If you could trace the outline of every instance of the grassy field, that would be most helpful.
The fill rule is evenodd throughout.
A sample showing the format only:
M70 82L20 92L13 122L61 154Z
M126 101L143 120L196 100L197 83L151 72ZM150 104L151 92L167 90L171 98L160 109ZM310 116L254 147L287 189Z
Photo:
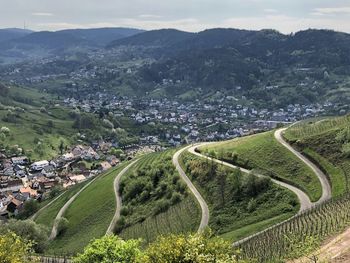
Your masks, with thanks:
M185 151L181 156L181 164L208 204L210 211L210 217L209 226L219 235L228 240L233 242L262 230L269 226L293 216L299 210L299 205L296 196L288 190L273 184L269 179L259 179L252 175L245 174L237 170L231 169L196 156ZM223 174L225 179L222 180Z
M347 169L349 162L349 155L346 148L350 141L349 134L350 120L350 116L345 116L341 117L330 117L320 120L313 120L305 121L286 130L284 137L295 147L301 151L323 170L330 180L333 197L337 197L347 192L349 187L348 182L350 177L349 170Z
M8 127L11 133L2 140L5 147L9 147L16 145L24 149L26 154L34 160L50 158L57 155L60 142L63 141L65 146L69 146L72 142L72 136L76 133L72 127L73 121L68 115L68 110L63 107L57 106L55 102L51 96L45 93L41 93L35 90L17 87L11 87L8 97L0 99L1 106L0 109L0 127Z
M279 178L292 184L297 186L305 191L309 196L312 201L317 201L321 196L322 192L321 185L318 179L311 169L307 166L277 141L274 137L273 131L263 133L214 144L200 149L203 153L214 152L217 158L222 159L226 161L237 165L243 167L256 170L261 173L272 177ZM231 156L233 152L234 157Z
M173 149L158 153L149 154L141 158L139 162L122 179L122 184L125 191L123 191L123 206L127 213L121 220L125 221L118 234L125 239L140 238L144 240L145 244L155 240L158 235L163 234L192 232L197 231L200 221L200 208L193 196L189 194L186 186L182 182L172 164L171 159L176 150ZM149 196L144 198L145 193L137 194L132 197L128 197L135 184L135 178L138 178L140 183L144 182L145 186L140 189L148 189ZM168 204L163 210L155 211L164 204ZM171 202L174 196L179 196L177 202Z
M128 163L124 163L100 176L97 180L87 187L75 200L67 210L64 216L69 222L67 230L61 235L56 238L50 245L48 251L49 253L70 254L74 254L81 251L88 244L91 239L100 237L104 235L112 219L115 212L115 197L113 185L114 179L118 174Z
M75 185L67 190L64 194L49 206L45 209L39 213L35 220L36 223L41 224L46 226L51 230L52 227L56 216L64 204L88 182L86 182L79 184Z

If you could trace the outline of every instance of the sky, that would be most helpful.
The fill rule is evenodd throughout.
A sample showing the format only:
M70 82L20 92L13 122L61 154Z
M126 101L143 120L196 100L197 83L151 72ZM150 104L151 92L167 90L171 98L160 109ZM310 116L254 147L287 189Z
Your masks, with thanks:
M0 0L0 28L16 27L23 28L25 23L27 28L38 31L45 30L53 31L62 29L81 28L116 27L133 27L147 30L165 28L174 28L187 31L196 32L206 29L219 27L228 28L251 29L255 30L264 29L275 29L283 33L289 33L310 28L325 29L331 29L350 33L350 0Z

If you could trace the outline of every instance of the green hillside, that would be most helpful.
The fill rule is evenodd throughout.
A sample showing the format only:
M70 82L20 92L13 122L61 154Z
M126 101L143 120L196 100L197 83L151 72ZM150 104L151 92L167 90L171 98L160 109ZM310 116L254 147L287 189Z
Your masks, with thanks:
M88 244L92 239L100 237L104 235L112 219L116 209L115 202L115 197L113 185L114 178L118 175L118 173L127 165L124 163L102 175L94 182L85 189L74 201L63 216L69 221L68 226L65 232L58 236L50 245L48 252L50 253L71 254L81 252L82 248Z
M59 154L59 145L63 142L64 146L70 146L80 139L77 134L83 131L86 135L86 139L90 139L97 134L104 135L108 132L102 125L97 125L99 121L92 114L82 114L78 112L73 113L71 110L60 105L61 101L54 97L46 93L31 89L20 87L12 86L8 88L0 83L0 128L5 127L10 130L7 132L0 132L0 146L11 153L17 153L21 148L27 156L34 160L43 159L49 159ZM87 120L85 124L88 124L88 120L91 125L85 126L81 123L81 119ZM79 128L77 121L79 117Z
M274 137L273 131L254 135L223 142L217 143L199 148L203 153L216 156L218 158L248 169L253 169L260 173L264 174L273 178L278 178L298 187L306 192L312 201L317 201L321 196L322 192L320 182L309 167L308 167L292 153L278 142Z
M259 178L251 174L245 174L240 171L229 168L196 156L188 152L184 152L181 156L182 166L191 180L196 186L206 201L209 207L210 213L209 227L226 239L231 241L235 241L262 230L269 226L286 219L294 215L298 211L299 207L296 196L291 192L274 184L267 178Z
M287 129L284 135L290 142L295 147L304 153L307 157L315 162L325 173L329 178L331 183L333 196L335 197L339 196L348 191L349 186L348 181L350 177L350 162L349 158L350 154L350 116L343 116L345 117L328 118L305 121L291 127L292 128Z
M176 234L197 231L200 221L200 211L199 206L193 196L188 192L187 187L181 180L172 163L172 155L176 152L176 148L159 153L154 153L144 156L140 160L122 179L120 188L123 201L122 216L117 225L117 234L126 239L135 238L142 238L147 243L155 240L157 236L171 233Z
M79 191L87 182L83 182L85 183L77 184L75 185L64 192L60 197L47 207L44 210L40 211L35 219L35 222L46 226L51 230L52 227L56 216L65 203Z

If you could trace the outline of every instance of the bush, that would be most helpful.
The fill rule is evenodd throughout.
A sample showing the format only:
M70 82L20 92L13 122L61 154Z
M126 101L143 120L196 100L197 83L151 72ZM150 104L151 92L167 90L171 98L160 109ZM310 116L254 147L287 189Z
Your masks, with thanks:
M123 263L142 262L138 260L142 254L140 248L140 241L136 240L132 240L124 241L116 236L105 236L100 239L97 239L93 241L85 248L83 253L78 255L77 257L73 259L73 263L107 263L114 262Z
M32 199L28 200L24 203L23 210L19 213L18 217L21 219L23 219L27 218L32 215L39 210L39 206L37 201Z
M33 242L32 246L35 251L36 252L40 253L44 251L48 244L48 229L41 225L36 224L34 221L28 220L23 221L19 220L15 220L11 219L5 224L0 225L0 233L2 234L6 233L10 231L14 233L24 239L29 240Z
M57 224L57 233L58 235L62 235L68 228L69 222L66 218L62 217L61 220L60 218Z
M9 135L10 133L10 129L7 127L2 127L0 130L0 132L6 135Z
M9 263L32 262L40 262L37 260L33 257L31 257L32 253L32 248L33 244L22 238L12 232L7 232L7 233L0 235L0 262L5 263Z
M170 201L168 200L164 200L162 199L158 201L153 210L153 215L157 215L159 214L167 211L171 205Z
M143 259L145 263L181 262L202 263L202 262L213 263L219 262L222 263L230 263L241 262L233 251L231 243L222 239L212 236L210 231L206 234L182 235L172 235L164 237L159 237L156 242L152 243L145 252Z

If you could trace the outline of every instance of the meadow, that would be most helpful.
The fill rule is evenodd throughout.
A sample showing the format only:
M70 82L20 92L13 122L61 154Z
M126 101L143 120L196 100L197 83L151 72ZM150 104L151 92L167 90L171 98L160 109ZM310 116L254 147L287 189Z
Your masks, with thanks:
M241 167L256 171L256 172L284 181L301 189L310 197L311 201L317 201L321 196L322 192L321 185L317 177L308 166L307 166L292 153L278 142L274 137L274 131L257 134L201 147L198 149L203 153L209 155L213 155L217 158Z
M62 141L66 147L72 144L72 136L76 133L72 127L73 121L69 116L69 111L63 107L57 105L55 101L50 95L31 89L16 87L11 87L8 97L0 99L1 106L0 109L0 127L6 127L10 129L10 134L6 138L2 138L2 143L4 147L10 148L15 145L19 146L20 148L24 149L26 155L34 160L45 159L51 158L59 154L59 146Z
M118 174L128 163L124 163L99 176L99 178L85 189L74 201L67 210L63 217L68 220L68 225L66 230L54 240L51 243L47 252L51 254L56 254L58 253L62 255L69 254L74 254L81 251L88 244L91 239L98 238L104 235L114 215L116 207L114 190L113 185L114 179Z
M81 189L87 182L82 183L74 185L65 191L62 196L61 196L49 206L47 207L43 210L39 212L35 220L34 221L39 224L47 226L50 231L51 231L55 218L59 211L65 203Z

